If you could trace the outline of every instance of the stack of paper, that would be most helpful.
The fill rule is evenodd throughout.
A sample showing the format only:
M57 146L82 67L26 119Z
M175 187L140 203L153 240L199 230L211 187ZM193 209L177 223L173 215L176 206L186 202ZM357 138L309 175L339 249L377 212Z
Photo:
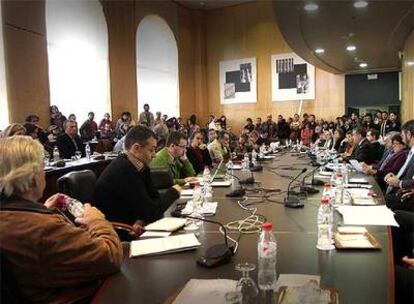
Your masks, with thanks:
M189 234L185 234L161 238L160 238L132 241L130 245L130 257L134 257L146 255L158 254L162 254L182 251L195 249L201 245L198 240L193 233Z
M228 292L235 291L237 281L225 279L207 280L203 280L191 279L185 286L184 288L172 304L195 304L193 303L202 304L226 304L225 295Z
M212 202L210 203L206 202L202 204L202 207L200 212L201 214L206 216L211 215L215 215L217 209L218 203L216 202ZM192 201L188 201L184 209L181 210L181 214L185 215L189 215L194 212L192 211L194 210Z
M347 248L374 248L374 245L369 241L367 236L364 234L337 234L336 237L337 239L343 247Z
M345 225L369 225L390 226L394 226L399 227L398 223L395 221L393 212L385 206L383 205L381 206L341 206L337 208L337 211L342 214Z
M170 232L175 231L181 228L185 225L186 221L186 219L182 218L166 217L157 221L146 226L145 225L145 230L148 231L166 231Z

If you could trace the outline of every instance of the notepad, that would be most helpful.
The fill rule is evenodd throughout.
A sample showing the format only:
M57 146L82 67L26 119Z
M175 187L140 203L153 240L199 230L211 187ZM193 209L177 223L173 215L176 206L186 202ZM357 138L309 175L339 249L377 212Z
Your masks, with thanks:
M337 228L339 233L344 234L363 234L367 232L367 230L365 227L351 226L341 226Z
M140 239L150 238L154 238L167 237L171 235L171 232L155 231L147 231L140 235Z
M202 207L200 211L201 214L206 216L211 215L215 215L217 209L218 203L216 202L206 202L202 204ZM192 211L194 210L192 201L188 201L184 209L181 210L181 214L185 215L189 215L194 212Z
M193 195L194 189L183 189L185 190L181 190L180 194L183 198L184 196L187 197L191 197Z
M130 245L130 257L135 257L147 255L162 254L190 250L192 250L200 246L200 243L196 237L193 233L188 233L190 234L185 234L161 238L132 241Z
M394 226L399 227L399 226L395 219L392 211L385 206L341 206L337 208L337 211L342 214L344 223L346 225L369 225L390 226Z
M146 226L145 225L145 230L148 231L165 231L170 232L175 231L183 227L184 227L185 223L186 223L186 219L180 218L169 217L165 217L157 221Z

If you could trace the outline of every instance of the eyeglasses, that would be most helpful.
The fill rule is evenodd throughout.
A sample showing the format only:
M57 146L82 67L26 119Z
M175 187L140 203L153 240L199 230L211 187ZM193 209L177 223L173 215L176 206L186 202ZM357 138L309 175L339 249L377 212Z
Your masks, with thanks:
M176 145L179 147L183 149L186 149L187 146L185 145Z

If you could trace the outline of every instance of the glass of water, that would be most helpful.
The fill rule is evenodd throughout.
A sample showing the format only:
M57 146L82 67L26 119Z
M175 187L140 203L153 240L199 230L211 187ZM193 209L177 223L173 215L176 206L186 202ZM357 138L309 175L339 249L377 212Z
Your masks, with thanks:
M76 160L80 160L82 156L82 155L81 151L76 151L75 154Z

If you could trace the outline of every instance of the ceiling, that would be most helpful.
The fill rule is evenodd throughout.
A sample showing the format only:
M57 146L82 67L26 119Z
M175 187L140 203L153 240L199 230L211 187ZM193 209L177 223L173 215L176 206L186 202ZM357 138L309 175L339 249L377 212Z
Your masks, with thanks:
M404 49L404 42L412 30L414 24L413 17L414 1L367 1L368 5L363 8L354 8L354 0L342 1L310 1L274 1L273 5L276 19L280 30L291 48L302 58L318 67L333 73L354 73L397 70L401 69L401 61L398 53ZM316 3L319 8L313 11L305 11L304 6L310 2ZM346 51L346 46L350 44L356 45L356 50L352 52ZM324 48L324 54L318 54L314 52L318 48ZM362 68L358 65L363 62L367 63L368 67Z
M250 2L253 0L178 0L174 1L177 2L186 7L192 9L207 10L211 10L218 9L230 6L232 6L248 2Z

